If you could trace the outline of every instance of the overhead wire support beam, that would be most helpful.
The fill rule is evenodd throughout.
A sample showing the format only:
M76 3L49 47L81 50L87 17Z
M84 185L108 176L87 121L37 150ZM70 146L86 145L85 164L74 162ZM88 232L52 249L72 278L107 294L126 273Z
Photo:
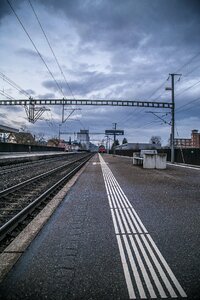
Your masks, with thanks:
M173 107L173 103L167 102L159 102L141 101L119 100L101 100L79 99L75 99L77 100L71 99L26 99L28 100L21 99L19 100L0 100L0 105L8 106L17 105L70 105L83 105L90 106L88 105L103 106L109 106L140 107L161 108L168 108L172 109Z

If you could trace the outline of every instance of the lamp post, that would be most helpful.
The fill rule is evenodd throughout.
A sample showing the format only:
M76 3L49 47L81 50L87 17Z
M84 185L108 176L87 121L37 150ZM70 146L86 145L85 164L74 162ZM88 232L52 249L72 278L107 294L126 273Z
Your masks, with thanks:
M174 87L174 77L177 76L181 76L181 74L177 74L173 73L168 75L172 76L171 77L171 87L166 87L165 90L171 90L172 107L171 112L172 117L171 118L171 163L174 163L174 146L175 130L175 104ZM180 81L180 78L179 79Z
M60 139L61 131L60 130L61 124L59 124L59 141L60 143Z
M171 155L171 163L174 163L174 126L175 128L174 124L175 120L174 115L174 93L172 92L172 102L171 117L171 130L170 139ZM171 87L166 87L165 90L170 91L173 91L173 88Z

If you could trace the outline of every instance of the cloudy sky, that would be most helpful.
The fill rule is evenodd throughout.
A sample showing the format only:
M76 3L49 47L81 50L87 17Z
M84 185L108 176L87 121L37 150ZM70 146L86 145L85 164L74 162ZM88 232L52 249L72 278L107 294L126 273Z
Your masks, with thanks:
M176 136L189 137L192 129L200 129L200 0L64 0L0 0L0 85L1 99L6 99L6 95L18 99L28 98L7 82L7 77L34 98L65 98L114 99L157 101L167 102L171 100L171 91L165 91L165 87L171 87L171 80L168 73L182 73L181 79L178 75L175 79L176 109ZM142 108L80 106L64 124L60 125L61 131L70 133L62 136L67 140L70 134L86 128L91 132L102 132L113 127L113 123L117 123L117 128L125 130L125 136L129 142L148 142L152 135L160 135L165 146L168 142L170 131L170 111L166 109L162 110ZM0 106L0 124L18 128L22 127L39 136L43 135L47 138L58 136L59 126L61 122L62 107L45 106L49 109L35 124L28 123L24 107L10 107ZM91 139L97 141L103 139L105 135L91 135ZM59 67L45 38L44 32L59 63ZM66 107L65 117L69 116L71 107Z

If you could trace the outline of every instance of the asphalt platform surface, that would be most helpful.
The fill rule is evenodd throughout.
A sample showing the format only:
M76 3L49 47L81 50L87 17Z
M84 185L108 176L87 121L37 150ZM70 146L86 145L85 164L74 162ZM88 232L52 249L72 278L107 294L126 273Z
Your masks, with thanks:
M0 285L0 299L84 299L131 299L127 287L127 279L125 275L114 228L112 216L98 154L89 161L88 165L75 184L70 190L61 204L7 276ZM168 166L166 170L150 170L144 169L139 166L132 166L132 159L107 155L103 155L104 160L157 246L185 292L188 300L200 299L200 170L191 169ZM157 299L163 298L154 287ZM142 299L141 294L136 292L136 299ZM145 287L146 299L152 299L149 295ZM184 299L177 292L177 299ZM150 271L146 270L152 282ZM174 298L169 296L166 291L167 299Z

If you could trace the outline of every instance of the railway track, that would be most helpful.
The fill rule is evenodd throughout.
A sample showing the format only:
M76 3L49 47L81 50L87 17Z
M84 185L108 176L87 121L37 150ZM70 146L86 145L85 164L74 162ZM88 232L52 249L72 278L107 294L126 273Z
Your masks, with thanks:
M0 176L11 173L11 172L16 171L22 170L31 166L31 167L35 165L36 166L43 164L43 163L59 161L63 159L62 155L61 157L57 157L42 159L43 160L29 161L17 162L12 164L4 165L0 167Z
M37 160L19 162L11 162L12 164L9 163L8 165L0 166L0 179L1 177L0 186L0 191L5 189L16 184L26 180L34 176L41 174L45 170L47 171L66 163L66 161L71 161L75 159L76 157L80 157L81 154L65 155L67 154L60 156L56 157L48 158Z
M0 191L0 242L7 245L10 238L12 239L13 231L28 218L31 214L35 214L36 208L38 211L38 207L43 206L54 196L75 173L91 158L92 154L85 154L78 158L77 157L71 161L68 161L61 165L38 175L28 179L10 187Z

